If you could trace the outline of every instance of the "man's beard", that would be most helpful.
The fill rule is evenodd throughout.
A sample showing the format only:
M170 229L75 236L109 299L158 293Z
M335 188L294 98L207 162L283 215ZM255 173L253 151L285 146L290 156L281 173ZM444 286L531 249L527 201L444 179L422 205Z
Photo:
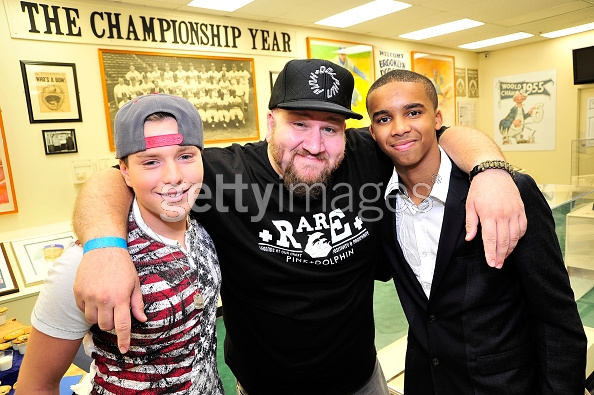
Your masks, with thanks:
M328 161L328 155L324 153L313 155L306 150L300 149L291 150L291 158L282 176L285 188L295 196L301 198L308 197L312 199L319 199L324 193L333 173L341 163L344 158L344 153L339 159L333 168ZM297 155L308 156L313 156L325 162L324 169L318 174L312 178L306 179L300 176L297 169L294 164L294 160ZM275 135L275 131L273 130L269 143L270 152L279 169L282 169L282 161L283 151L276 142Z

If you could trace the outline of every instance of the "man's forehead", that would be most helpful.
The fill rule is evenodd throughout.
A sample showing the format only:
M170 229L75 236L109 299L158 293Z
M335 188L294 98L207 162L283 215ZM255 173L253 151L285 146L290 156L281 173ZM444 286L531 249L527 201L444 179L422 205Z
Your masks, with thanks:
M276 109L283 112L287 118L307 120L325 121L339 123L344 123L347 118L343 115L339 114L330 112L307 110L298 110Z

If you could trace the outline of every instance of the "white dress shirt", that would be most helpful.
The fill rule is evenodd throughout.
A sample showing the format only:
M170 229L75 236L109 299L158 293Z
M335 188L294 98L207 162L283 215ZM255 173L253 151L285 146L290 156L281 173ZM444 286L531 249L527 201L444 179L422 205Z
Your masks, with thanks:
M437 252L443 219L446 199L448 194L450 175L452 166L449 158L439 146L441 159L438 173L434 178L434 183L429 196L422 201L417 207L408 195L404 186L399 184L399 178L395 169L387 187L385 197L397 188L395 213L396 219L396 232L398 241L404 256L422 287L428 299L429 298L433 279Z

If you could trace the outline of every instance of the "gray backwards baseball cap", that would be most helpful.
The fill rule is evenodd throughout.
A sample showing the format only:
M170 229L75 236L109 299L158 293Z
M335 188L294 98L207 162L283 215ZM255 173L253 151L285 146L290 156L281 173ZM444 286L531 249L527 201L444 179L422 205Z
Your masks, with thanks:
M120 159L127 156L150 148L173 145L196 146L201 149L203 148L203 123L195 106L187 100L181 97L167 94L155 93L141 96L131 100L122 106L117 113L114 122L114 137L116 149L116 158ZM144 133L144 125L146 118L155 113L169 113L176 119L178 127L178 134L156 136L145 138Z
M278 76L273 87L268 109L280 108L290 110L307 110L337 113L349 118L362 119L363 116L351 110L351 102L354 85L354 79L350 71L327 60L313 59L303 59L299 60L292 60L288 62Z

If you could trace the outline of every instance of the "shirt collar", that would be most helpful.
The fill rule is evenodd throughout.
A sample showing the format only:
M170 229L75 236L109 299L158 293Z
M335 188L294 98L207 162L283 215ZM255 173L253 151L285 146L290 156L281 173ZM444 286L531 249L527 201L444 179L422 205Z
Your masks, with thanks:
M435 178L435 182L430 193L430 197L433 197L445 203L449 187L449 184L452 165L449 158L440 146L438 146L440 151L440 165L437 176ZM391 177L387 185L384 197L387 200L388 195L395 190L398 190L404 194L404 187L399 184L399 178L395 168Z
M160 240L165 244L171 246L177 246L178 244L176 240L173 240L161 235L157 235L155 231L147 225L142 216L139 209L138 203L136 198L134 198L133 204L132 208L135 221L139 227L141 229L152 238L155 240ZM187 225L186 236L188 233L187 231L191 229L192 224L188 217L186 217Z

